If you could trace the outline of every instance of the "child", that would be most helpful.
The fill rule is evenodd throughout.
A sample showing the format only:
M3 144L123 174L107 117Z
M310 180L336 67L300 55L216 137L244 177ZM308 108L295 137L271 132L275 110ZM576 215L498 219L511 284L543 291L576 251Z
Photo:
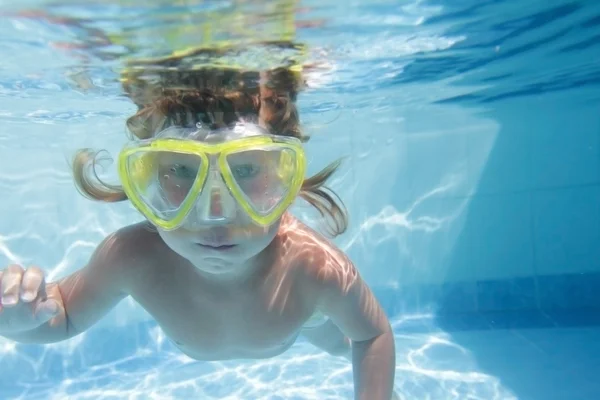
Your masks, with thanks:
M160 87L142 84L135 74L125 79L124 88L140 109L126 124L138 140L126 145L119 156L120 187L104 184L87 171L96 154L84 149L75 156L73 167L77 187L86 197L109 202L130 200L148 221L122 228L102 241L85 267L56 282L46 283L41 268L12 265L1 271L0 335L22 343L48 343L64 340L85 331L128 295L146 309L183 353L198 360L274 357L289 348L300 334L320 348L332 354L346 356L353 361L355 399L390 400L395 370L394 338L388 318L348 257L329 241L286 212L298 195L310 203L327 219L332 236L345 232L348 215L323 185L339 165L335 162L313 177L305 178L305 161L295 101L299 85L298 74L287 68L277 68L261 74L257 85L249 75L218 70L174 72L172 68L160 76Z

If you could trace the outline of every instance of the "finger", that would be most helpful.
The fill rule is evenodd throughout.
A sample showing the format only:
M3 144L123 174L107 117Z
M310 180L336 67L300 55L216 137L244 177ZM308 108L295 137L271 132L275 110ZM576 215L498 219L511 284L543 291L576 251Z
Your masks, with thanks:
M17 265L11 265L6 268L3 275L1 291L1 300L4 307L10 307L16 305L18 301L21 283L23 273L23 269Z
M60 305L55 299L49 299L45 301L40 301L37 305L34 312L36 320L43 324L55 316L59 314L60 310Z
M22 278L21 285L21 298L24 302L28 303L32 301L37 298L41 286L44 282L44 273L40 268L36 267L29 267L24 273Z

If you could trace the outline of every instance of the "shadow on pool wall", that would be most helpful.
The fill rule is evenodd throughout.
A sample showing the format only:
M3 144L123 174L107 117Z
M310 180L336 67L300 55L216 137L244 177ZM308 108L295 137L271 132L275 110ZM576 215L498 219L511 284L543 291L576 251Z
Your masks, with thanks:
M505 26L513 26L515 31L504 32L495 59L473 64L476 73L467 74L461 85L489 84L471 95L449 97L437 104L460 105L467 109L480 110L480 115L497 122L498 132L476 132L467 139L468 176L480 176L467 195L467 206L463 214L464 226L453 250L442 285L442 296L433 301L439 302L438 313L469 312L522 316L522 321L511 317L509 324L538 326L597 324L599 318L590 312L600 310L600 179L600 115L598 111L598 69L589 58L590 37L599 31L590 16L600 11L597 5L565 2L560 6L540 10L514 21L504 21ZM495 42L482 43L475 39L461 42L457 49L472 51ZM563 22L586 31L561 30ZM494 315L498 328L504 323Z

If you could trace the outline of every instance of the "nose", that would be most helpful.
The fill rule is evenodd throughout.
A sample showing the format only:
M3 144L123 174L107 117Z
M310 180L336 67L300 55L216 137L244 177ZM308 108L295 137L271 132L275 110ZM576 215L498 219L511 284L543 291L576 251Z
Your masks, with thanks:
M230 222L235 217L236 211L236 203L223 179L218 171L212 170L207 179L204 189L201 194L196 204L197 215L200 223L219 224Z
M214 187L211 188L210 201L210 217L215 218L223 218L223 210L222 197L221 192L219 188Z

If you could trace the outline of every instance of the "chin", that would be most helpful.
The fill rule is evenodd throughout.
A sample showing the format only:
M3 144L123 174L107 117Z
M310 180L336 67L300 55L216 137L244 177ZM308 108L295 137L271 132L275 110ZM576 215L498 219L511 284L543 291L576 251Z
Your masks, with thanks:
M194 260L189 260L197 269L205 273L213 275L222 275L231 274L232 272L239 271L239 266L231 262L221 259L199 259Z

